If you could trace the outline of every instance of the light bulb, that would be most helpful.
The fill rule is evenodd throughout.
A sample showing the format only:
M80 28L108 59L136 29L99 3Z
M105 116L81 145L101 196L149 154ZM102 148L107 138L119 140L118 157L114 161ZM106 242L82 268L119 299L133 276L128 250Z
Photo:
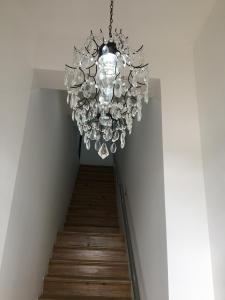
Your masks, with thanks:
M116 75L116 68L118 59L116 55L112 53L109 53L107 45L106 47L105 45L103 49L103 53L101 56L98 61L98 66L97 83L99 87L100 91L100 93L99 102L102 104L107 105L111 103L113 96L113 88Z

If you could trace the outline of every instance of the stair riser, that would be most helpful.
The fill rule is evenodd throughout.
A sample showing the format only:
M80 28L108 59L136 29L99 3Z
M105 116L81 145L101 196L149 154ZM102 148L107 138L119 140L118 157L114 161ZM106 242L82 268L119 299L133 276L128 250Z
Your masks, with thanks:
M66 260L64 259L73 260L79 260L100 261L107 261L122 262L126 262L127 260L127 256L125 252L126 251L121 251L101 250L94 250L80 249L82 250L74 249L65 249L55 248L52 259L61 259Z
M107 203L102 204L89 201L90 202L84 201L77 201L73 203L71 203L70 209L72 210L81 209L86 210L84 209L90 210L94 210L98 209L102 210L107 209L105 210L112 208L113 212L116 208L116 203L107 204Z
M130 297L131 295L131 287L129 283L118 284L106 283L108 284L87 283L78 282L80 283L71 282L50 282L46 281L44 286L45 290L45 294L46 296L50 295L65 296L89 296L102 297L100 296L109 297L118 297L116 298L123 297Z
M99 217L93 218L95 217L68 217L66 223L68 225L74 226L78 225L82 225L99 226L114 227L118 226L118 219L116 218L109 218L111 217L105 218Z
M114 199L101 199L95 198L92 196L84 198L80 198L72 199L71 202L71 206L75 206L76 207L80 205L82 206L85 204L88 210L88 205L95 205L94 209L95 208L104 209L108 209L113 208L111 209L116 209L116 200Z
M106 266L78 265L63 265L52 264L49 268L49 275L60 276L64 276L85 277L90 277L95 279L100 278L111 278L124 279L128 279L128 270L127 266Z
M85 226L65 226L65 230L68 231L73 232L77 232L94 233L120 233L120 229L116 227L103 227Z
M116 208L115 210L109 209L82 209L70 208L68 212L68 217L104 217L111 217L116 218L117 216L118 218Z
M78 235L58 235L57 241L56 244L57 247L77 247L75 246L84 247L91 247L116 248L125 248L125 243L123 238L121 237L105 237Z

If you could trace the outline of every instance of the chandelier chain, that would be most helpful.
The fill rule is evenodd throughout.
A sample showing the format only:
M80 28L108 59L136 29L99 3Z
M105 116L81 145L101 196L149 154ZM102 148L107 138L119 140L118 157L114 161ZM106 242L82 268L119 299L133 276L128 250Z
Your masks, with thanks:
M109 32L109 37L112 38L112 31L113 17L113 12L114 4L114 0L111 0L110 3L110 17Z

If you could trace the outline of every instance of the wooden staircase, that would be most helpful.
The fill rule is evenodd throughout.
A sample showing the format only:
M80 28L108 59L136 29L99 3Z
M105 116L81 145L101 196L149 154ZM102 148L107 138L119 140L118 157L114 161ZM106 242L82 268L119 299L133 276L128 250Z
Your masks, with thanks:
M131 300L132 289L128 271L128 260L124 237L120 230L118 219L113 168L109 167L85 166L81 166L72 199L63 231L58 233L49 265L48 273L44 281L43 295L38 299L54 300Z

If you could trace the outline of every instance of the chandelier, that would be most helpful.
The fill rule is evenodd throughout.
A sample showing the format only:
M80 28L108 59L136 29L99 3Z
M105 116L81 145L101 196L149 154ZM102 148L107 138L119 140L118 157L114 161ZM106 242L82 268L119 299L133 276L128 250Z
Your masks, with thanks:
M79 130L88 151L92 142L101 159L105 159L110 153L116 153L118 146L124 148L127 133L131 134L134 118L141 122L142 114L142 102L148 103L148 83L149 79L148 70L148 64L144 64L143 57L143 45L137 50L132 50L128 45L128 38L123 34L122 30L112 29L113 19L113 0L110 0L110 14L109 37L105 37L102 30L96 36L91 32L84 45L80 50L74 47L73 56L73 61L71 66L65 65L65 84L68 93L67 98L67 102L70 106L72 110L72 120L77 122Z

